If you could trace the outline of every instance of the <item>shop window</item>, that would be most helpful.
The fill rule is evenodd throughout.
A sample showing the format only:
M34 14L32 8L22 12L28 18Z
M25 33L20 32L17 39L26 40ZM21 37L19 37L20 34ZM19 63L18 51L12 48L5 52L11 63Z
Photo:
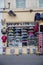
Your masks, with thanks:
M43 25L40 25L40 32L43 32Z
M13 45L13 41L15 45L16 43L18 44L19 42L20 41L20 43L22 43L22 46L27 46L27 42L29 45L37 45L36 38L35 38L36 37L34 33L34 29L33 28L34 26L33 25L35 24L32 22L31 23L25 22L24 23L7 23L7 27L9 28L7 29L7 35L8 37L7 37L7 40L9 45L12 42ZM17 28L16 25L18 25L21 24L22 27L19 26ZM22 25L30 25L28 27L26 26L23 27ZM18 41L18 40L20 40Z
M25 0L16 0L16 8L25 8Z
M39 7L43 8L43 0L39 0Z

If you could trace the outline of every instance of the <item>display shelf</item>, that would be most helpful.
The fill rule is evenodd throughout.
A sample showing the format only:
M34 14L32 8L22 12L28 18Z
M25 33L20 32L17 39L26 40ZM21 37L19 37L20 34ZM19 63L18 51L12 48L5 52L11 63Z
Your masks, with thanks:
M11 26L8 26L7 30L7 34L8 36L7 35L8 43L13 41L15 38L15 27L10 25Z
M18 40L18 39L22 41L22 43L26 43L25 42L27 43L28 40L28 44L30 40L32 44L32 40L33 42L37 40L37 37L36 39L34 34L34 37L35 38L29 38L29 36L28 32L33 32L34 33L34 28L33 30L34 26L35 25L27 24L20 24L22 25L18 24L19 25L13 24L15 25L9 25L8 28L8 37L9 35L12 39L13 36L13 39Z
M31 40L29 39L33 40L36 38L32 37L29 37L28 35L28 40Z

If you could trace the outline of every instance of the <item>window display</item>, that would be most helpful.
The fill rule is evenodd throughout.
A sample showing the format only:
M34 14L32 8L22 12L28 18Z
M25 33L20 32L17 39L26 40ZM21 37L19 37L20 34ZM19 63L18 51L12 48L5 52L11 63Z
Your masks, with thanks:
M28 26L27 26L27 23L18 23L18 24L17 23L8 24L8 26L7 26L8 28L7 28L7 40L8 40L8 44L9 42L13 42L12 44L14 43L15 46L18 46L19 42L22 43L22 46L27 46L28 43L29 45L37 45L36 36L34 32L34 24L28 23ZM26 26L23 26L26 25ZM25 24L23 25L23 24ZM21 25L20 24L21 24ZM30 24L31 24L31 25ZM16 25L17 25L17 26ZM20 25L20 26L19 25ZM14 42L13 41L14 41Z

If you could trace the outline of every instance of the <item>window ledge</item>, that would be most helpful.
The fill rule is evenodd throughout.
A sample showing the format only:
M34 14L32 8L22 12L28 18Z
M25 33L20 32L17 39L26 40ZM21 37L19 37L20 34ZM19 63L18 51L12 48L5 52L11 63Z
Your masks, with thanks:
M11 10L15 12L30 12L30 10L32 10L32 12L43 12L43 9L10 9ZM9 9L6 9L4 10L2 11L4 12L8 12Z

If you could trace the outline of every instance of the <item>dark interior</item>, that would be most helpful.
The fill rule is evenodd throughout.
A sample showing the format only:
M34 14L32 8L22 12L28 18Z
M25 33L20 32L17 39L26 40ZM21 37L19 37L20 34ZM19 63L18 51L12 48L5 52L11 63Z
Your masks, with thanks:
M26 43L22 43L22 46L27 46L27 43L25 42Z
M40 32L43 32L43 25L40 25Z

